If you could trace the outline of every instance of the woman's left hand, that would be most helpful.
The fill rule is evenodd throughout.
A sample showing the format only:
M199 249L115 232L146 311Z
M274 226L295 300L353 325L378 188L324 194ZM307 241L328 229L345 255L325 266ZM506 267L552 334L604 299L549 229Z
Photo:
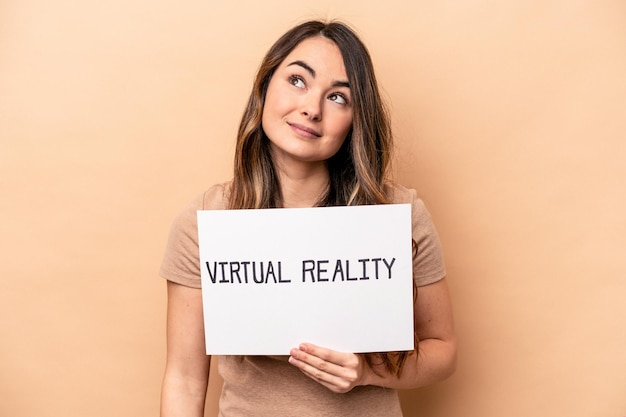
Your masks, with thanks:
M358 385L363 385L363 379L366 365L362 356L352 353L339 352L307 343L303 343L297 348L293 348L290 353L289 363L298 368L307 376L326 387L330 390L337 393L345 393L351 390Z

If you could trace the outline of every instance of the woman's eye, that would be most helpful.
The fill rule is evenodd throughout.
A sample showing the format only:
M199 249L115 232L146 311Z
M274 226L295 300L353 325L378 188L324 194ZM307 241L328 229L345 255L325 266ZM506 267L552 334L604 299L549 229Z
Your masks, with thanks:
M301 77L297 76L291 76L289 79L289 83L296 87L300 88L304 88L305 84L304 85L304 81Z
M341 94L337 93L334 93L329 96L329 98L330 100L338 104L344 105L347 104L347 100L346 97Z

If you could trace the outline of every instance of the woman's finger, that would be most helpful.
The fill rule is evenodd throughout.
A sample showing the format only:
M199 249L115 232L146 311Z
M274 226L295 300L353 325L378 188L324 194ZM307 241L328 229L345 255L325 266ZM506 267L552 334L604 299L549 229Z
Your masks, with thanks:
M335 392L347 392L357 385L362 372L362 364L360 359L356 354L340 352L310 344L303 344L298 347L291 350L291 356L289 362L311 378Z

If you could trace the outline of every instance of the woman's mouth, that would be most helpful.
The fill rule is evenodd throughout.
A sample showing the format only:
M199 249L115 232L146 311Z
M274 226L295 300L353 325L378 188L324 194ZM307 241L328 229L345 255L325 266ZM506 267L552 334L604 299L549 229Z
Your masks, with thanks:
M308 127L300 124L287 122L289 123L288 124L295 133L301 136L312 138L317 138L323 136L319 132L314 129Z

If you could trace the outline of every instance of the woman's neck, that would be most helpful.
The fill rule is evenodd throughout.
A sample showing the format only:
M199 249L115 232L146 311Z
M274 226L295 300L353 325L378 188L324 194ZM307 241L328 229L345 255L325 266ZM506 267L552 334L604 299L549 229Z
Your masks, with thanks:
M291 164L287 167L283 165L281 166L275 166L280 183L282 198L282 206L286 208L291 207L312 207L321 199L328 188L329 176L325 161L318 164Z

